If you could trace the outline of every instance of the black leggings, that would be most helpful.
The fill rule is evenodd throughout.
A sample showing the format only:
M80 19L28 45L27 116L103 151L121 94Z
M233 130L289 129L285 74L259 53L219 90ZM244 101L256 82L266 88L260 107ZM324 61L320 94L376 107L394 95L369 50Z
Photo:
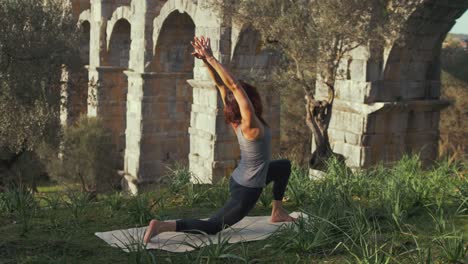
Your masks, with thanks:
M222 230L226 226L231 226L243 219L254 207L260 196L263 188L251 188L243 186L234 181L231 176L229 185L231 197L226 204L207 220L191 219L182 219L176 221L176 231L190 233L200 233L200 231L209 234L215 234ZM273 194L274 200L282 200L284 195L291 171L291 164L289 160L276 160L270 162L266 180L267 185L273 181Z

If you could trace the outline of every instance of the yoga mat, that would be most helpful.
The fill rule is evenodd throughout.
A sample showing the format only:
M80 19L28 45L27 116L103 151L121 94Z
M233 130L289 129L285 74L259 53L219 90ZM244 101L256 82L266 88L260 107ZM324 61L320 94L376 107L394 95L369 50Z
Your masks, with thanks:
M190 234L179 232L165 232L153 237L150 242L146 245L146 249L157 249L172 252L183 252L192 251L208 245L217 244L221 241L228 239L228 243L234 243L252 241L256 241L265 239L275 232L282 225L287 225L292 223L269 223L270 216L247 216L239 222L215 235ZM143 237L147 227L141 227L139 228L134 228L110 231L106 232L97 232L94 234L103 240L112 247L116 247L128 252L136 249L138 245L142 245ZM293 217L300 217L303 215L297 211L290 214Z

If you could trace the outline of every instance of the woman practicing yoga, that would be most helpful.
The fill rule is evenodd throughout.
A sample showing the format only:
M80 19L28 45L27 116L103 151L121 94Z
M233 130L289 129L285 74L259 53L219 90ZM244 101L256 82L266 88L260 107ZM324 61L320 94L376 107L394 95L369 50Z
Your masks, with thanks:
M231 226L243 219L256 204L264 187L273 181L273 194L274 198L270 222L287 222L295 220L286 211L282 206L282 201L291 171L291 164L289 160L280 160L270 161L271 153L271 133L270 129L262 117L262 103L256 88L242 81L236 80L230 72L213 57L209 38L202 37L200 38L195 37L191 43L195 50L192 55L204 62L219 91L224 104L224 113L226 122L231 125L237 136L241 152L241 160L231 176L229 185L231 197L226 204L207 220L191 219L183 219L175 221L165 221L151 220L144 236L144 243L148 243L151 237L163 232L174 231L193 233L199 233L216 234L226 226Z

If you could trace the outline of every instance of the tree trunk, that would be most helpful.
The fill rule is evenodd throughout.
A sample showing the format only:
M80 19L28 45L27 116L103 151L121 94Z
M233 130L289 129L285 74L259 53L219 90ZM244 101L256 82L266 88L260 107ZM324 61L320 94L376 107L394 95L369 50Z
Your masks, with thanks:
M341 155L334 153L331 147L328 134L328 127L330 122L332 111L332 104L324 100L315 100L310 95L306 95L306 122L313 134L316 147L315 151L313 152L309 163L311 169L321 170L325 170L327 161L327 160L334 156L340 160L345 160Z

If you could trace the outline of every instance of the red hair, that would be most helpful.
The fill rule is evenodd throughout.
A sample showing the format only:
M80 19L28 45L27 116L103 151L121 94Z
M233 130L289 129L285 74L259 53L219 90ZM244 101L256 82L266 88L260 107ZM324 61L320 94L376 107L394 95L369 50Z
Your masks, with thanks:
M232 123L239 125L242 119L239 106L233 94L229 89L227 91L225 98L225 103L224 112L225 122L228 124ZM255 111L256 115L264 125L267 125L262 116L263 112L263 107L261 98L258 92L257 88L241 80L238 81L242 86L253 106Z

